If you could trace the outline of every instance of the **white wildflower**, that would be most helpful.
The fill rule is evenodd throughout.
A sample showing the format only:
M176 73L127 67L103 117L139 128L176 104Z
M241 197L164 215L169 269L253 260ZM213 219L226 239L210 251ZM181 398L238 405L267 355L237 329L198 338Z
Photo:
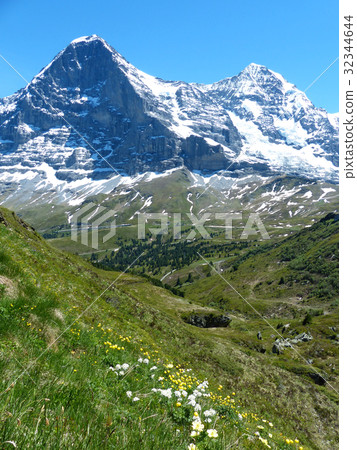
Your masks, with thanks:
M218 437L218 432L214 429L209 429L208 428L207 433L210 438L214 438Z
M172 393L171 388L167 388L169 389L161 389L159 390L162 396L166 397L170 399L172 397Z
M204 413L203 413L205 417L208 417L216 415L216 411L215 410L211 408L211 409L204 411Z
M204 427L204 423L203 425L199 419L198 420L194 420L192 423L192 428L194 431L198 431L199 432L203 431Z

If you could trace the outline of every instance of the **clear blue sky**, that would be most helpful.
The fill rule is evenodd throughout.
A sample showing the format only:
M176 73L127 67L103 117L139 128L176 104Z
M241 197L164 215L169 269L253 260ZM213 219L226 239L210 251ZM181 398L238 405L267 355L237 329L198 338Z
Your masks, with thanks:
M60 0L0 0L0 53L14 65L25 78L30 79L73 39L85 35L96 34L102 37L128 60L140 69L148 73L165 79L209 83L237 74L251 62L261 64L281 74L303 91L338 55L338 0L302 0L298 1L266 0L126 0ZM338 62L306 93L314 104L331 112L338 112ZM12 94L24 86L25 82L0 59L0 97Z

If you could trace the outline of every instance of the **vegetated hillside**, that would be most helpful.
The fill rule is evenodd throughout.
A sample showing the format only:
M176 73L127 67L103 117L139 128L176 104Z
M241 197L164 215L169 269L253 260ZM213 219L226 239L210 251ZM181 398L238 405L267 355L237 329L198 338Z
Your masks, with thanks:
M140 277L96 269L79 258L54 249L29 226L7 210L0 209L0 438L1 447L36 448L160 448L177 449L266 448L336 448L337 422L336 393L329 385L321 386L310 380L308 371L297 373L270 361L272 356L246 350L239 338L249 324L239 317L234 317L229 328L201 329L185 323L181 318L192 313L217 314L217 310L196 305L148 282ZM284 355L287 364L293 361L288 350Z
M263 243L254 243L242 251L240 255L222 260L219 266L225 277L241 294L250 299L264 301L268 308L275 304L277 300L286 301L302 306L317 306L332 309L338 305L338 218L336 214L330 213L313 225L291 235L285 239L273 240ZM181 276L183 282L190 276L190 283L180 285L190 297L209 303L219 297L221 306L223 303L226 309L241 311L242 300L234 294L233 290L227 288L227 284L219 275L213 262L211 267L207 267L199 273L193 268L190 275ZM180 277L180 272L176 272L171 279L171 283L175 284L175 278Z

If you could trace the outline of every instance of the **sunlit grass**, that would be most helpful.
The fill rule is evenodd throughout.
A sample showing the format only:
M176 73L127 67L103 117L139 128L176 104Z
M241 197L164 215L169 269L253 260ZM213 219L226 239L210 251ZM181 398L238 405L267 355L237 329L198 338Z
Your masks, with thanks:
M0 226L0 275L7 278L13 289L3 289L0 293L0 447L11 448L11 440L19 448L163 448L167 449L220 448L315 448L314 437L309 435L311 418L315 413L309 402L317 401L326 415L334 415L334 409L326 401L326 393L270 363L263 357L245 354L233 340L217 331L203 330L184 324L179 313L192 307L190 303L150 284L147 280L125 274L105 296L86 309L118 275L98 270L76 257L59 252L11 218L7 218L10 227ZM206 396L197 396L194 391L207 380ZM288 387L279 397L276 387L283 383ZM232 326L228 333L248 334ZM215 414L206 417L205 412L214 410ZM325 327L320 318L316 318L321 327Z

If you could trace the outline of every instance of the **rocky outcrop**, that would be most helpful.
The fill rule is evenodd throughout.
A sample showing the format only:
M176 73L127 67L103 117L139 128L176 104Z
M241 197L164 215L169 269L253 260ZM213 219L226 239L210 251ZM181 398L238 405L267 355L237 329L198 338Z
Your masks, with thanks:
M293 338L279 339L278 337L275 341L272 348L272 353L278 354L278 355L282 353L285 348L292 348L294 344L295 345L300 343L307 342L311 341L313 338L310 333L306 333L304 332L300 334L299 334Z
M229 163L221 145L217 145L213 146L208 144L203 138L196 136L191 136L185 140L183 146L183 153L184 163L189 170L198 170L204 172L213 172L223 170L228 167Z
M182 317L185 322L191 325L202 328L228 327L231 321L229 317L225 315L220 315L213 313L203 313L194 313L186 315Z

